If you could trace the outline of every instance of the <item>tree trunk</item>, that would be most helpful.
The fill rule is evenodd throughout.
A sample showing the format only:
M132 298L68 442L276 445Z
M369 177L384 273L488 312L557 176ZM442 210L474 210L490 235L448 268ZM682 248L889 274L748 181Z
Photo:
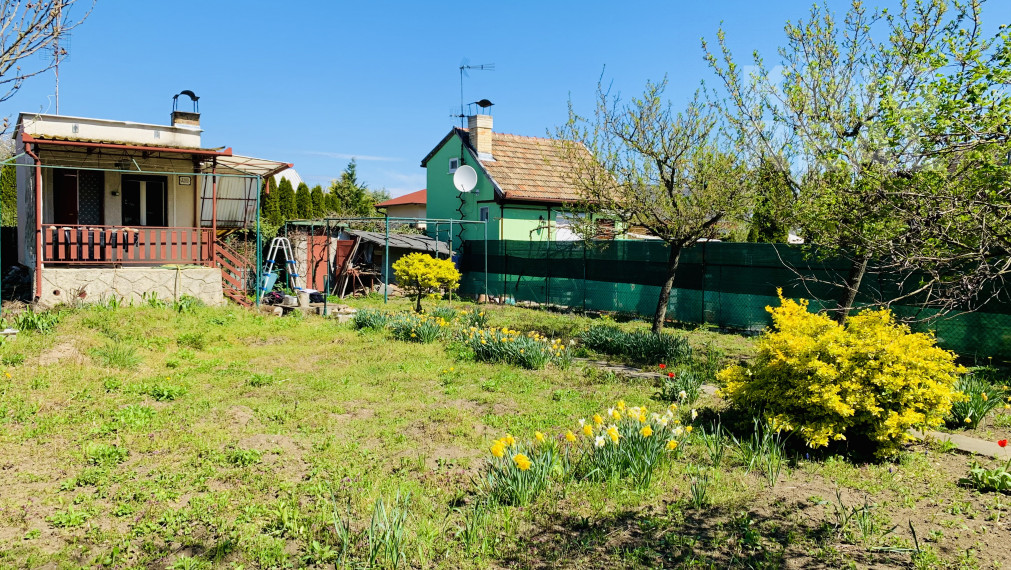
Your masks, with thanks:
M658 334L662 331L671 290L673 286L676 271L683 246L680 244L675 245L670 245L670 251L667 266L667 278L661 289L661 290L652 326L652 332Z
M864 254L854 259L845 283L845 288L836 308L836 320L840 325L844 324L851 310L862 281L868 266L870 258L870 254Z

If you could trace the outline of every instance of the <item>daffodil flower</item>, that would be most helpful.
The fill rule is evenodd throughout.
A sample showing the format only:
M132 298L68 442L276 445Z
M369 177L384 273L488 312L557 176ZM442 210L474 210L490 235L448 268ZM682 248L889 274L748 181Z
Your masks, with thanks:
M596 437L594 443L595 447L600 448L604 446L606 442L606 438L605 437L601 435Z
M650 437L653 433L651 426L647 424L640 431L641 435L644 437Z
M545 440L545 435L541 432L536 430L535 434L535 438L539 443L543 443Z
M571 430L570 430L566 432L565 437L566 441L571 442L569 443L574 442L576 441L576 437Z

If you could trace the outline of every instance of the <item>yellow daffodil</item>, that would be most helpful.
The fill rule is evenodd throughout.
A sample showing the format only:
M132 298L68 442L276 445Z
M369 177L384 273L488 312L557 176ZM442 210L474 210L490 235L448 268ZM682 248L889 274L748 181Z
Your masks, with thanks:
M535 434L535 438L539 443L543 443L545 440L545 435L541 432L536 430Z
M597 425L602 425L603 423L603 418L598 414L594 414L593 419L594 423Z
M691 433L694 427L689 425L684 428L686 433Z
M514 437L509 434L506 434L506 435L503 439L507 446L511 447L514 446L516 442Z
M647 420L645 413L641 413L638 417L638 421L641 423L645 423Z
M566 432L565 437L566 440L571 443L576 441L576 437L571 430L570 430Z
M522 471L528 470L532 464L528 457L521 453L519 453L512 457L518 469Z
M641 430L640 431L641 435L645 437L650 437L653 433L651 426L647 424L647 425L643 426Z
M619 411L617 410L613 410L611 414L611 416L615 421L619 421L621 419L621 415Z
M584 434L584 435L588 437L593 436L593 431L592 427L588 424L583 426L582 430Z
M666 447L667 450L672 451L676 449L678 445L677 441L672 439L667 442Z
M624 411L625 407L625 403L623 400L619 400L616 404L616 408L621 411Z
M676 412L678 408L676 404L672 403L667 410L671 412L671 413Z
M606 432L608 436L612 441L613 443L617 444L620 436L616 426L613 425L608 428Z
M493 456L500 458L504 456L505 452L505 445L501 441L497 441L492 445L490 450Z
M971 417L967 416L964 420L965 423L971 423Z

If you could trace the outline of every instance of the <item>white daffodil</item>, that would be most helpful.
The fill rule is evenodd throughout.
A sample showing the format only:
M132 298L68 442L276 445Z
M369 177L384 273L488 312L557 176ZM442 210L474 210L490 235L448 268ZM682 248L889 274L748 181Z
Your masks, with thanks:
M595 447L599 448L603 447L606 443L606 439L602 434L601 436L597 436L594 443Z

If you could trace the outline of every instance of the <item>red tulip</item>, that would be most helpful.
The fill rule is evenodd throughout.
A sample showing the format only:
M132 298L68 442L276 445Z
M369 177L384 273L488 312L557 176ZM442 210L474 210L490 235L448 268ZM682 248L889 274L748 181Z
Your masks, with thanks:
M659 366L660 369L662 370L666 368L666 365L661 363Z
M1007 446L1008 442L1008 440L1006 439L1001 439L1003 440L998 440L998 445L1003 448Z
M668 372L668 377L671 378L672 378L676 375L672 372L670 372L669 374Z

